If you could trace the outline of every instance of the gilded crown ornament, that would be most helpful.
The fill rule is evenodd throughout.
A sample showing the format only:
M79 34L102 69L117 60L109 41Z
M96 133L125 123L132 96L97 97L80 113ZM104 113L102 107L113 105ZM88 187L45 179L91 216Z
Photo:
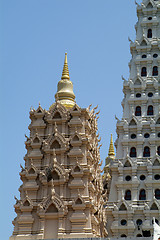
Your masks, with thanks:
M65 53L65 57L63 69L62 74L61 80L58 83L57 89L57 93L55 95L55 100L58 101L67 108L72 108L75 104L75 96L73 90L73 84L71 80L70 82L70 79L68 67L67 57L67 53Z

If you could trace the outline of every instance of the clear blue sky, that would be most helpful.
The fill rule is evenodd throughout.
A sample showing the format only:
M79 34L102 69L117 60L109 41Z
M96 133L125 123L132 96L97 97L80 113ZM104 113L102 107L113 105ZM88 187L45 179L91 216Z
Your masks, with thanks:
M1 110L1 136L0 140L1 154L1 172L0 176L1 192L1 225L1 239L7 240L12 233L13 229L12 222L15 216L13 205L15 204L14 195L19 198L18 188L22 183L19 178L20 164L24 166L24 162L23 158L26 152L24 143L25 139L24 134L29 135L28 126L30 122L29 117L29 111L31 106L37 109L39 101L44 109L48 109L53 102L57 87L57 83L60 79L64 60L64 53L68 52L68 59L70 75L71 80L73 81L77 104L81 107L87 107L92 103L94 107L98 104L101 112L99 122L99 133L102 138L101 159L104 160L108 152L110 134L113 133L114 141L116 140L116 129L115 113L120 119L122 115L121 100L123 99L121 74L127 79L129 75L128 63L131 57L129 48L128 35L133 41L135 38L135 31L134 26L137 20L136 11L135 0L80 0L0 0L0 36L0 48Z

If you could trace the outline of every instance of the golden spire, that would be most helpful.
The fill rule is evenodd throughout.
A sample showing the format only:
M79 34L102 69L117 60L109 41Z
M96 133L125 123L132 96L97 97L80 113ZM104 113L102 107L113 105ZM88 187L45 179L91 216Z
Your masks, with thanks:
M67 108L72 108L75 104L75 96L73 90L73 84L70 80L68 66L67 57L67 53L65 53L65 57L63 69L62 74L61 80L58 83L57 89L57 93L55 95L55 100L58 101Z
M65 53L65 57L63 69L62 75L61 79L70 79L69 74L68 66L67 57L67 53Z
M113 143L113 138L111 133L111 135L110 144L108 156L110 157L114 157L115 155Z
M107 168L110 164L111 159L115 159L115 155L113 143L112 133L111 135L110 144L108 156L105 160L105 167L104 171L106 172L106 166Z

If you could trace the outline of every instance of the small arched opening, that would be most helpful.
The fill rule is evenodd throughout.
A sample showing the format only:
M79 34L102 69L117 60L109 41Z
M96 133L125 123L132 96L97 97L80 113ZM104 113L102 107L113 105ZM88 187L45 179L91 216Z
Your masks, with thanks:
M130 157L132 157L132 158L137 156L136 149L137 148L133 147L130 149Z
M160 200L160 189L156 189L155 192L155 198L159 200Z
M157 149L157 153L160 157L160 146L158 146Z
M141 189L139 195L139 200L146 200L146 193L145 189Z
M149 105L147 111L147 115L150 116L154 114L153 107L152 105Z
M154 66L152 72L152 76L158 76L158 67L156 66Z
M147 75L147 68L146 67L142 67L141 70L141 75L142 77L146 77Z
M145 148L144 146L143 157L150 157L150 149L147 145Z
M152 29L148 29L147 36L147 38L152 38Z
M135 116L141 116L141 107L139 106L137 106L135 110Z
M124 197L126 201L132 200L131 199L131 191L130 190L126 190L125 195L125 197Z

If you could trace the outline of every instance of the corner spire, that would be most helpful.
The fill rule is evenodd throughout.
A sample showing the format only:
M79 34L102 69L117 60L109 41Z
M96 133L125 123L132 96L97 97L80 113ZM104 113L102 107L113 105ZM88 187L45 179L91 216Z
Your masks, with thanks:
M108 156L110 157L114 157L115 155L113 143L113 138L111 133L111 135L110 144Z
M69 75L68 64L67 57L67 53L65 53L65 57L64 64L63 68L62 75L61 79L68 79L69 80L70 79Z
M70 79L68 67L67 57L67 53L65 53L65 57L63 69L62 74L61 80L58 83L57 89L57 93L55 95L55 100L58 101L67 108L72 108L75 104L75 96L73 90L73 84L71 80L70 82Z

